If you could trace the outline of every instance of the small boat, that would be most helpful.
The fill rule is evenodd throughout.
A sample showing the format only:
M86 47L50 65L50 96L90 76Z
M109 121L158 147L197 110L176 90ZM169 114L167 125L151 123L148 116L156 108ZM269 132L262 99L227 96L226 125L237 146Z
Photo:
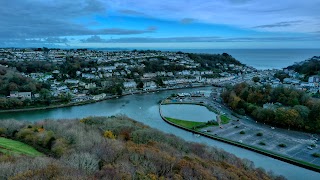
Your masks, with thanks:
M196 137L200 137L200 134L195 134Z

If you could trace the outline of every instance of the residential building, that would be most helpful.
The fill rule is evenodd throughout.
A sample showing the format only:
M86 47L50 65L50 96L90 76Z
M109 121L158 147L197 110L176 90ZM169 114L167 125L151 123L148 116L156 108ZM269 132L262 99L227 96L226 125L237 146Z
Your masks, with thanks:
M27 99L31 99L32 97L32 96L31 92L25 92L11 91L10 94L10 98L18 98Z

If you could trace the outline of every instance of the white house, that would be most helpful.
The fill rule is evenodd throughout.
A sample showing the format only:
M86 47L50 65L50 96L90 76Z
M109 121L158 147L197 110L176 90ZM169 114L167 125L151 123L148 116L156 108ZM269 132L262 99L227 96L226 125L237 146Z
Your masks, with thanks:
M64 82L67 84L78 84L79 82L79 80L70 79L66 79Z
M124 82L123 84L124 88L128 90L131 89L136 89L137 83L134 81L130 81L128 82Z
M146 78L152 78L157 76L157 74L155 73L147 73L143 74L143 77Z
M94 74L82 73L82 78L89 79L95 79L96 77Z
M299 84L300 82L300 80L288 78L286 78L282 81L285 83L290 84Z
M11 91L10 94L10 98L20 98L27 99L31 99L32 96L31 92L25 92Z
M309 83L313 83L318 82L320 81L320 77L318 76L310 76L308 80Z
M85 85L85 89L89 89L96 88L96 84L94 83L89 83Z
M101 93L103 94L96 95L91 98L94 100L101 100L105 98L106 96L106 94L105 93Z
M155 82L153 81L147 81L149 82L144 82L143 90L147 91L148 90L153 90L157 88L157 86Z
M116 70L116 66L107 66L103 67L98 67L98 71L104 71L113 72L111 71Z

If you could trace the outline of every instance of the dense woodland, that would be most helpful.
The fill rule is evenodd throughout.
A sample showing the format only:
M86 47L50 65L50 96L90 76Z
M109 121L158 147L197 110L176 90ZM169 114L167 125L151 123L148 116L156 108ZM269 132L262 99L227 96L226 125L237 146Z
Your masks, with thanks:
M293 70L301 74L305 74L305 76L306 78L312 75L320 75L320 56L315 56L309 60L307 60L301 63L292 65L293 66L289 66L288 69Z
M42 88L50 88L49 84L40 83L33 80L22 75L17 71L16 70L0 66L0 94L6 95L10 95L10 91L21 91L26 92L24 91L40 92Z
M49 93L50 86L49 84L43 83L38 82L30 78L24 76L20 73L14 69L7 68L2 66L0 66L0 109L9 109L23 107L27 106L31 106L34 104L41 104L48 105L51 101L52 100L50 92ZM5 96L9 96L11 91L29 92L38 93L39 93L40 97L36 101L32 101L27 99L23 101L15 98L8 98Z
M251 116L257 121L283 128L320 133L320 101L312 98L303 91L298 90L291 88L282 87L272 88L268 85L264 86L251 86L245 83L241 83L234 86L227 87L225 91L221 95L224 102L232 109L241 114L247 114ZM262 108L265 103L275 103L273 104L269 104L270 108Z
M223 63L227 64L242 65L241 63L230 55L226 53L218 54L197 54L189 53L188 55L190 59L194 60L196 62L201 64L201 68L206 70L219 69L219 66L216 64L218 63L223 64Z
M125 117L119 116L117 117L96 117L86 118L79 120L63 120L55 121L49 120L33 123L10 120L0 121L0 135L9 138L24 142L34 147L38 150L46 154L46 157L23 157L0 154L0 179L47 179L157 179L161 178L178 179L283 179L283 177L275 177L261 169L254 168L252 162L245 160L241 160L233 155L218 149L195 143L188 143L172 135L165 134Z

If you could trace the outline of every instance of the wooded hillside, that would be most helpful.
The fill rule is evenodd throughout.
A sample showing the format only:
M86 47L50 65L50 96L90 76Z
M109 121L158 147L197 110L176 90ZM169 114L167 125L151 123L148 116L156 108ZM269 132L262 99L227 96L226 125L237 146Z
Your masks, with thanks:
M223 100L230 108L243 115L247 114L251 116L256 120L264 123L288 129L287 128L311 132L320 132L320 101L311 97L303 91L292 88L289 88L281 86L273 88L269 85L259 86L252 86L245 83L241 83L231 87L227 87L221 96Z
M189 143L172 135L168 135L125 117L120 116L107 118L103 117L92 117L79 120L61 120L57 121L49 120L34 123L17 121L12 120L0 121L0 135L27 143L48 156L44 157L23 157L0 154L0 179L6 179L10 177L12 179L157 179L161 178L176 179L283 179L280 177L274 177L268 174L262 169L255 169L250 161L245 160L241 160L233 155L218 149L195 143Z

